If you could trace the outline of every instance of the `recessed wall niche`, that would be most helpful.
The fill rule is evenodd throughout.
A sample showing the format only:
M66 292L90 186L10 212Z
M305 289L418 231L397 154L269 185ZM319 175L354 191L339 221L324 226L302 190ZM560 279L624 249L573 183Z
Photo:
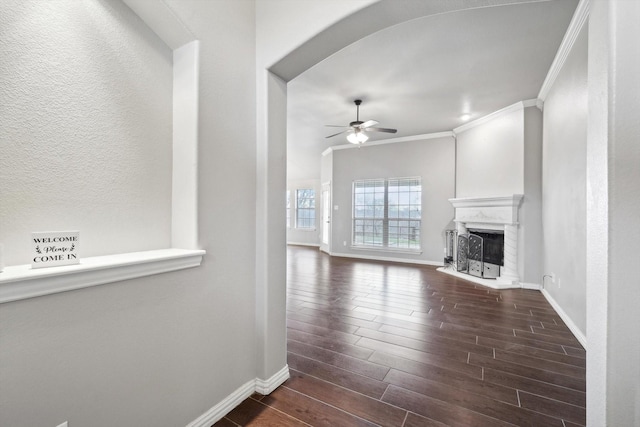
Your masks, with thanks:
M122 2L87 1L50 4L38 2L20 2L0 17L0 26L9 30L0 42L0 61L8 65L2 75L3 102L1 106L0 139L2 143L0 162L0 241L5 244L5 265L28 264L28 237L32 231L80 229L83 237L83 257L178 247L193 249L197 243L196 211L197 75L198 44L194 42L173 51ZM183 114L175 116L176 99Z

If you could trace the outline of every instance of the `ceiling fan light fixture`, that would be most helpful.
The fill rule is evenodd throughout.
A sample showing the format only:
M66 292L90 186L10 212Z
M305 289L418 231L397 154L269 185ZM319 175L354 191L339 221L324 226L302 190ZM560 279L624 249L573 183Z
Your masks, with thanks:
M365 142L369 139L367 135L364 134L364 132L359 131L355 131L357 132L351 133L347 136L347 140L351 143L354 144L361 144Z
M356 120L351 122L346 126L326 125L332 127L344 127L348 129L327 136L326 138L331 138L346 133L348 142L356 145L360 145L366 142L369 138L364 132L373 132L396 133L398 129L375 127L379 122L375 120L360 121L359 114L359 107L363 101L358 99L354 101L356 108Z

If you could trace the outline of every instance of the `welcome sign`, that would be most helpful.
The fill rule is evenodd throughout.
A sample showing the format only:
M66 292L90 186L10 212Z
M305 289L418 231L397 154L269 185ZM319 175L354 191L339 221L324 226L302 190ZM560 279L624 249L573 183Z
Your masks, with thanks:
M79 231L66 231L62 232L32 232L32 268L37 268L77 264L79 263Z

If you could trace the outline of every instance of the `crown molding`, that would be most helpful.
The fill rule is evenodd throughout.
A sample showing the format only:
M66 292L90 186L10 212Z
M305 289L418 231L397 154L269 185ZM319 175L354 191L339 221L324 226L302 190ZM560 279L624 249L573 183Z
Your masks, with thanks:
M493 120L501 116L518 111L522 110L525 108L536 106L540 109L538 99L530 99L522 101L516 103L497 111L492 113L453 129L453 133L456 135L460 133L481 125Z
M590 0L580 0L567 30L540 90L537 97L544 102L549 93L567 58L570 53L577 38L584 25L587 21L589 16L589 4Z
M382 145L391 143L406 142L416 141L423 140L434 139L446 137L454 137L453 132L449 131L440 132L427 134L423 134L403 137L392 138L373 142L368 144L369 146L376 145Z
M396 143L451 137L455 138L458 134L491 121L501 116L531 107L536 107L543 110L543 100L536 98L517 102L511 105L482 117L453 129L452 131L448 131L387 139L378 141L370 142L358 145L352 144L348 144L333 146L328 148L322 152L322 156L326 156L335 151L349 149L359 148Z

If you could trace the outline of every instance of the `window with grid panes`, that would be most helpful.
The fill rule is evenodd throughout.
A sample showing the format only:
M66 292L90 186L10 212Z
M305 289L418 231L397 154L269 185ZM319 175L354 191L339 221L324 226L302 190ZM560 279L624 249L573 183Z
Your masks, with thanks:
M315 189L298 189L296 192L296 228L309 229L315 228Z
M353 182L353 221L352 242L353 246L407 250L419 250L421 246L420 240L421 234L421 180L418 176L411 178L400 178L359 180Z

